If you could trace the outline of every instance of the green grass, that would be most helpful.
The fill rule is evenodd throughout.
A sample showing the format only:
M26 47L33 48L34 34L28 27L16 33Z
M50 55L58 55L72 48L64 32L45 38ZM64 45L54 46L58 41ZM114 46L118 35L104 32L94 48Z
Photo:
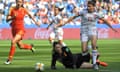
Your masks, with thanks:
M52 50L51 46L47 40L23 40L24 43L30 43L28 44L33 43L35 46L36 50L37 50L35 54L34 55L31 51L27 50L21 50L18 48L16 48L16 52L12 64L8 65L4 65L4 63L6 60L8 56L10 44L10 40L1 40L0 43L0 72L35 72L34 67L37 62L41 62L45 64L45 71L43 72L74 72L72 71L77 72L120 72L120 40L98 40L99 51L101 55L100 60L107 62L109 64L108 67L100 67L100 70L99 71L95 71L91 69L73 69L75 70L69 69L65 69L58 61L57 64L57 70L52 70L50 69L51 59L51 50ZM78 40L65 40L65 42L69 47L73 53L76 53L81 52L80 43L80 41Z

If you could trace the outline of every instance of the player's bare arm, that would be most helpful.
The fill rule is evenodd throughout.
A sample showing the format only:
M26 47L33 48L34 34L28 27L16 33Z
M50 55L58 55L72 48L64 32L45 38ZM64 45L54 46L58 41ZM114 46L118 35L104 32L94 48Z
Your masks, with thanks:
M80 15L76 15L71 17L66 21L62 21L56 26L58 27L62 26L70 22L74 19L78 17Z
M40 26L40 23L36 21L35 20L33 16L29 13L27 9L25 9L27 13L27 14L34 22L37 26Z
M110 22L107 20L103 18L101 18L105 23L106 25L110 27L113 31L117 32L117 30L112 27Z
M47 29L50 29L48 28L52 25L52 21L49 25L48 23Z
M74 19L82 15L83 14L79 14L79 13L76 9L75 12L75 16L70 17L67 21L60 20L62 21L56 26L58 27L62 26L70 22Z

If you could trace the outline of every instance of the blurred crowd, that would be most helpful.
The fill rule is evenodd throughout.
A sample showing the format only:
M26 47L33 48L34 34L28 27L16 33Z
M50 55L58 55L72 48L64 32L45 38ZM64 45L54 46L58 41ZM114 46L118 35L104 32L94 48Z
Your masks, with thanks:
M54 5L60 8L64 8L63 12L62 10L63 20L67 20L69 16L70 17L74 15L76 10L83 11L81 10L87 9L87 1L89 0L24 0L24 7L28 9L29 11L36 19L37 20L43 23L44 24L46 24L48 22L49 16L53 14L54 16L53 5ZM111 24L120 24L120 4L119 0L118 1L112 0L93 0L96 4L96 11L98 11L102 16L103 14L105 18L111 22ZM15 6L15 0L0 0L0 15L2 24L6 23L6 18L5 20L7 13L8 15L8 11L11 6ZM28 16L25 16L25 24L30 25L33 23ZM73 25L76 24L76 25L80 25L80 20L81 22L80 18L79 18L69 24ZM99 24L103 24L103 21L101 20L98 21Z

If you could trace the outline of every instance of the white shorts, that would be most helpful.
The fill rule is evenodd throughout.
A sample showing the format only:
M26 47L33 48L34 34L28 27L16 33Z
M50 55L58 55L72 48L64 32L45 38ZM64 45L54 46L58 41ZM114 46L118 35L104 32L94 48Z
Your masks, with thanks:
M61 29L59 30L57 30L50 33L50 38L59 40L63 40L63 30Z
M90 38L93 36L97 36L97 28L91 28L93 29L86 30L82 30L80 36L81 36L81 40L82 42L86 42L92 39Z

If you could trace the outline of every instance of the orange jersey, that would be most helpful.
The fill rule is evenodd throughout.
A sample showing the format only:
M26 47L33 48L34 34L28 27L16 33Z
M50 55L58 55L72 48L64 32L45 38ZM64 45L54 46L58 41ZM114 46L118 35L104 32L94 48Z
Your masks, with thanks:
M12 21L11 25L12 29L17 29L24 30L24 17L27 13L26 9L23 8L17 9L15 7L11 9L10 10L10 16L16 16Z

